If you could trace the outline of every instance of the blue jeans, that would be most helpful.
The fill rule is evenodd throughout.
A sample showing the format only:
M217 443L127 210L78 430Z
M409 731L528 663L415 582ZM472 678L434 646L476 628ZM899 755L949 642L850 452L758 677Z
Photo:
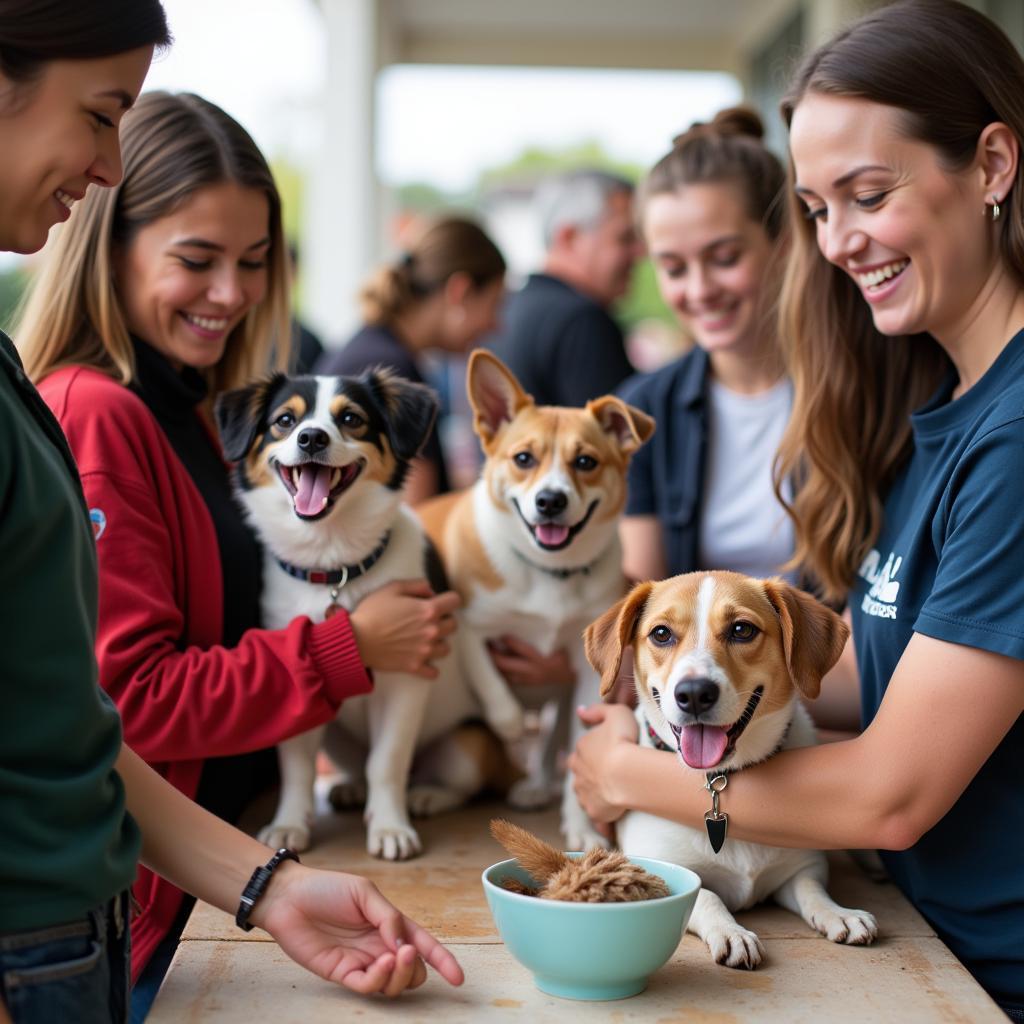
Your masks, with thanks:
M0 995L14 1024L54 1024L67 1021L77 1024L122 1024L127 1020L130 937L127 894L122 894L79 920L27 932L0 933Z

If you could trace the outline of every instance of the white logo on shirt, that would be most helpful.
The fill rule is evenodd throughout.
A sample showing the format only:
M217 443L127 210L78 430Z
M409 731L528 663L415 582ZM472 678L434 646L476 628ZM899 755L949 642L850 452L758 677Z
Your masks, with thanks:
M862 600L862 611L866 614L885 619L895 619L898 609L896 602L900 584L895 578L901 569L903 557L891 552L880 570L881 554L873 548L866 556L858 570L858 575L872 585Z

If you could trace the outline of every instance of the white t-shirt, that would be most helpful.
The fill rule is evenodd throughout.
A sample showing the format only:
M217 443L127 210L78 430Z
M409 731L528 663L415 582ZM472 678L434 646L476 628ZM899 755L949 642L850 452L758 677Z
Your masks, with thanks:
M725 569L759 577L775 576L793 553L794 537L792 523L774 494L772 475L773 461L791 412L793 393L791 381L784 379L768 390L754 395L739 394L714 381L709 381L708 406L708 446L698 547L699 564L706 569Z

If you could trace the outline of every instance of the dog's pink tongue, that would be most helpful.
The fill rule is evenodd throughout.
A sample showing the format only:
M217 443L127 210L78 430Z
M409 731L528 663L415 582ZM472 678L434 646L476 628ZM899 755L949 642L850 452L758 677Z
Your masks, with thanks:
M562 544L568 536L569 532L569 527L557 524L539 524L536 529L536 535L538 540L543 544L547 546L556 546Z
M299 514L310 516L315 515L322 511L329 492L329 488L331 473L330 467L306 465L301 468L301 472L297 470L298 480L297 492L294 497L294 507Z
M686 764L694 769L709 769L718 764L723 757L728 741L726 730L716 726L699 725L683 726L680 739L680 752Z

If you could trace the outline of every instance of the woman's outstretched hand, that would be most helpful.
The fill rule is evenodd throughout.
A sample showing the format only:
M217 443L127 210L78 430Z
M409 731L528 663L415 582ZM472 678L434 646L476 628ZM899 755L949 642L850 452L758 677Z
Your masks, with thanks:
M374 884L362 877L346 873L313 869L286 861L278 869L252 915L253 922L268 931L291 958L315 974L361 994L380 993L391 998L423 984L427 976L426 963L432 967L451 985L460 986L465 978L456 958L425 930L404 915L383 896Z
M389 583L366 597L350 615L350 621L363 664L377 671L403 672L429 679L437 678L438 672L433 663L448 653L449 647L445 640L456 628L454 614L460 603L458 595L451 590L435 595L426 580L406 580Z

